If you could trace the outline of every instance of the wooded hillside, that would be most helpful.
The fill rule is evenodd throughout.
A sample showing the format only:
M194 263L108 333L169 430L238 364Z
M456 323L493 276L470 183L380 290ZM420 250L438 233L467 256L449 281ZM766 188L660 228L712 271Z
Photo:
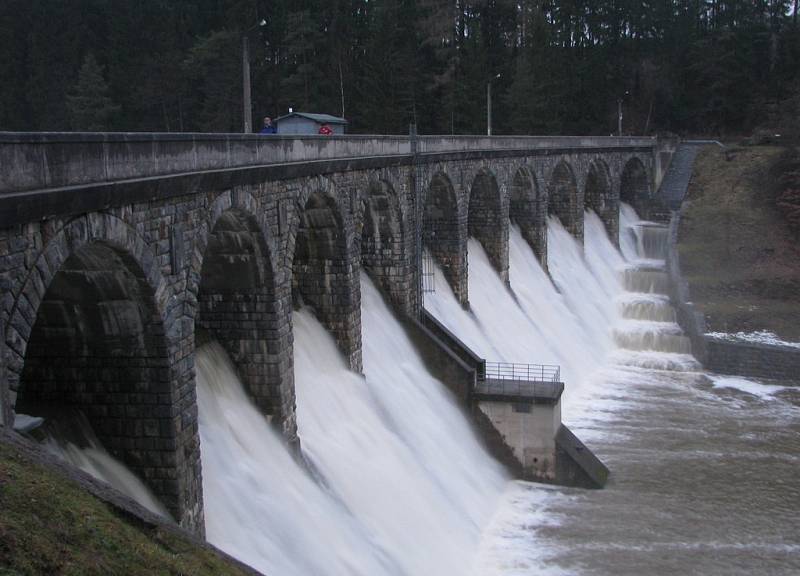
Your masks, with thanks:
M242 35L250 38L255 127L261 115L281 115L289 109L344 115L351 121L350 132L407 133L409 123L416 121L420 133L485 133L486 85L492 79L495 134L608 134L616 131L618 101L623 105L625 132L640 134L669 130L681 133L742 134L759 125L780 128L788 118L800 116L800 37L796 0L140 0L4 0L0 4L0 130L48 130L93 129L164 131L241 131L242 121Z

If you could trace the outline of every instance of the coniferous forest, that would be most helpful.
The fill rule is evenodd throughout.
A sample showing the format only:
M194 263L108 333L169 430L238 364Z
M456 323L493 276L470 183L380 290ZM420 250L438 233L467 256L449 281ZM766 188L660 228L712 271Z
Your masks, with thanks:
M403 134L415 122L421 134L485 133L487 83L492 82L493 120L495 134L608 134L616 131L618 105L623 109L625 134L744 134L759 128L796 130L800 108L800 27L796 0L139 0L1 0L0 5L0 130L91 130L234 132L242 131L242 38L249 40L254 126L262 115L280 116L289 109L343 115L350 121L349 132Z

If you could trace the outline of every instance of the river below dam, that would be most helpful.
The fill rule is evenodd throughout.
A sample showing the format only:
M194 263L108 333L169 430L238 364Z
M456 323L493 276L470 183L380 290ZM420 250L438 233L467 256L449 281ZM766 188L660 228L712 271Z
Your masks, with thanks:
M552 290L517 230L511 230L511 285L517 300L507 299L479 244L470 240L470 313L463 312L444 284L425 304L471 347L490 359L561 363L567 388L563 401L564 421L611 469L612 475L604 490L563 489L519 482L510 488L483 539L477 573L486 575L561 574L613 575L672 574L800 574L800 524L796 516L800 499L800 387L705 374L689 354L689 341L682 335L666 295L664 264L666 229L641 222L629 207L622 207L621 255L609 243L598 218L587 212L585 255L556 220L549 223L550 272L559 290ZM516 305L525 313L514 324L505 313ZM558 345L549 348L554 334Z
M559 364L566 387L562 405L564 421L612 470L604 490L583 490L512 481L490 457L442 383L433 377L369 277L361 275L364 376L349 372L334 342L309 309L294 313L297 414L304 464L298 464L265 419L251 404L221 346L212 342L197 351L197 377L206 524L208 541L267 574L285 576L611 575L674 574L800 574L800 527L796 515L800 496L800 388L704 373L694 360L667 299L663 258L665 229L641 221L629 207L622 208L620 250L611 245L597 216L587 212L584 249L553 219L548 230L549 276L514 226L510 235L510 292L475 239L469 241L469 313L463 310L437 271L435 293L425 295L425 307L486 360Z
M800 527L797 516L800 488L797 472L800 458L800 395L796 389L764 386L732 378L708 379L699 374L635 369L606 369L602 376L596 414L570 421L574 431L602 457L614 474L603 491L542 488L520 482L494 520L483 553L484 574L587 574L596 575L689 574L717 575L746 574L800 574Z

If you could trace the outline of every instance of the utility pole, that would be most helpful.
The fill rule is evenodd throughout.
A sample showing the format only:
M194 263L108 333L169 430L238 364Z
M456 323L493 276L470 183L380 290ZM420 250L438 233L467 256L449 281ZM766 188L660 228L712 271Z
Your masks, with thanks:
M243 101L243 129L244 133L252 133L252 114L251 87L249 47L249 33L256 28L265 26L267 23L265 19L261 19L259 22L243 32L242 37L242 55Z
M492 132L492 117L491 110L492 112L491 93L491 79L487 84L487 136L491 136Z
M492 81L501 77L500 72L487 81L487 135L490 136L492 135L492 108L491 91Z
M630 91L625 91L623 95L618 98L618 136L622 138L623 132L622 125L623 119L623 115L622 106L623 100L627 98L630 94Z

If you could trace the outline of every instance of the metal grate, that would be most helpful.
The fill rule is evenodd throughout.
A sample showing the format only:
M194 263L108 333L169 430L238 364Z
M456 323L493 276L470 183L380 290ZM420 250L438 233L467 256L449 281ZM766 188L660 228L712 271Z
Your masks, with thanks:
M435 268L433 259L430 253L426 249L422 256L422 288L423 294L428 293L435 293Z

